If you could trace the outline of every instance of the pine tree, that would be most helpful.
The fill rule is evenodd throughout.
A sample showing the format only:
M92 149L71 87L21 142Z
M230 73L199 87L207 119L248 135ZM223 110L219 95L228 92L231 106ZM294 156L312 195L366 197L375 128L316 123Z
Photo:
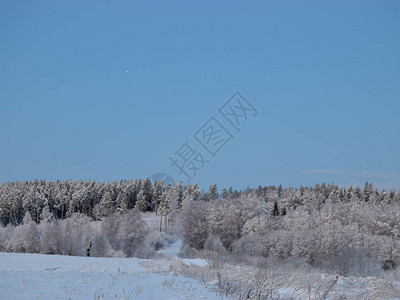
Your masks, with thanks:
M217 185L215 184L211 184L213 185L210 185L208 194L207 196L208 200L216 200L217 196Z
M159 208L159 213L161 216L165 216L168 215L170 209L171 197L171 189L167 189L163 192Z
M158 212L160 216L160 233L162 230L162 222L164 216L164 229L166 233L167 231L167 221L168 215L170 211L171 202L173 190L171 184L170 182L162 194L161 199L161 201L158 208Z
M40 218L40 223L50 223L52 221L53 217L48 206L45 206L41 213Z
M143 192L147 203L149 207L153 201L152 199L153 195L153 187L150 178L146 178L143 182L142 187Z
M99 205L99 209L98 214L96 217L99 219L110 214L113 206L113 202L110 190L107 190L101 199Z
M226 199L228 196L228 192L226 187L224 187L222 191L221 198L222 198Z
M154 183L153 192L151 206L151 210L157 213L159 204L160 203L163 190L163 184L161 181Z
M262 198L263 196L263 189L261 185L259 185L257 189L256 194L259 198Z
M148 206L148 204L145 197L143 190L141 190L137 196L136 205L135 203L135 208L143 212L147 210Z
M118 195L115 202L116 210L117 211L120 213L124 213L128 210L127 201L126 202L127 194L122 191L121 190L118 194Z
M281 215L284 216L286 215L287 211L286 212L286 207L283 207L281 211Z
M198 183L195 183L193 186L193 190L192 199L195 201L199 200L202 194L202 190L198 187Z
M179 206L181 207L181 203L183 199L183 195L182 180L180 180L176 185L174 188L174 197L176 197L176 200Z
M275 201L274 204L274 206L271 212L271 216L274 217L279 216L280 213L279 210L277 201Z
M189 197L193 196L192 195L192 188L191 184L188 184L185 188L183 193L182 198L183 201Z
M373 192L373 184L371 183L366 182L364 187L363 194L363 198L365 202L368 202L370 199L370 197Z
M278 187L278 197L281 198L282 196L282 194L283 188L281 183Z

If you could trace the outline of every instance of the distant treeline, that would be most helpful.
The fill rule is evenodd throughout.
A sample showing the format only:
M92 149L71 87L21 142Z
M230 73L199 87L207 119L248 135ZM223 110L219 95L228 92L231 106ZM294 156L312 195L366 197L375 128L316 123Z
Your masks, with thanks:
M39 224L43 215L51 214L54 219L67 219L75 213L82 213L96 221L114 212L125 212L137 206L141 211L153 211L158 212L165 210L164 205L171 201L171 196L179 205L188 195L195 200L214 200L218 198L237 198L243 195L253 195L266 202L282 200L285 206L280 209L288 209L295 208L302 203L311 201L322 204L333 195L337 196L339 200L345 202L352 201L377 202L391 202L400 200L400 193L396 195L395 191L379 191L373 188L372 184L366 183L363 189L359 187L341 188L335 185L318 184L313 187L287 188L272 186L260 186L254 190L249 188L244 191L236 191L224 188L218 196L216 184L211 185L208 192L202 192L197 184L184 186L180 183L173 187L169 185L164 187L161 181L152 183L150 179L125 180L103 183L91 181L59 181L49 182L42 180L11 182L0 185L0 224L7 225L7 224L20 225L27 211L35 222Z

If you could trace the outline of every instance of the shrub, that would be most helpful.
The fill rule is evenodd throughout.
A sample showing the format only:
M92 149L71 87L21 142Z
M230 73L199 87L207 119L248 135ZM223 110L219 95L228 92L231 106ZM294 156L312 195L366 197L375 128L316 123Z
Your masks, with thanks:
M221 240L217 237L213 235L209 235L206 240L204 244L204 249L202 254L203 258L207 261L208 266L212 269L219 268L223 267L227 260L228 254L226 250L222 244Z

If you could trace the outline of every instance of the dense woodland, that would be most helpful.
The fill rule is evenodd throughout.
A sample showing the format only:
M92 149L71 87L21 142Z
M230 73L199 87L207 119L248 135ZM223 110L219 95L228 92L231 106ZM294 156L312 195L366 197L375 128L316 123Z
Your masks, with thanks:
M150 179L105 183L87 181L64 181L48 182L41 180L7 183L0 185L0 251L74 255L136 257L147 257L165 244L166 236L182 236L185 254L192 255L208 250L222 252L235 257L262 257L279 261L302 261L312 266L331 269L344 274L370 275L380 270L395 269L400 263L400 195L392 191L379 191L367 182L362 189L358 187L341 188L333 184L323 184L312 187L288 188L270 186L240 191L224 188L218 193L217 185L211 185L208 191L203 192L197 184L184 186L180 182L175 186L163 186L162 182L152 183ZM146 212L155 212L160 220L160 229L151 233L145 220Z

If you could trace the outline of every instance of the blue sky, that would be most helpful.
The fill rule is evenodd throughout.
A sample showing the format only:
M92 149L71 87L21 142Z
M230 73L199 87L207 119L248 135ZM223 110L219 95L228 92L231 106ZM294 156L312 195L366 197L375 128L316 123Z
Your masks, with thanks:
M209 160L193 179L205 187L214 181L220 186L233 186L239 189L248 186L280 184L294 186L331 182L342 185L363 184L368 180L380 188L400 188L399 146L400 78L400 1L386 1L187 1L7 1L0 1L0 126L2 134L0 148L0 182L41 178L48 180L65 179L90 179L100 181L145 177L157 172L166 172L179 179L178 169L172 166L169 158L187 141ZM208 156L192 136L212 116L216 117L234 137L215 157ZM257 115L244 121L238 133L217 111L237 90L259 111Z

